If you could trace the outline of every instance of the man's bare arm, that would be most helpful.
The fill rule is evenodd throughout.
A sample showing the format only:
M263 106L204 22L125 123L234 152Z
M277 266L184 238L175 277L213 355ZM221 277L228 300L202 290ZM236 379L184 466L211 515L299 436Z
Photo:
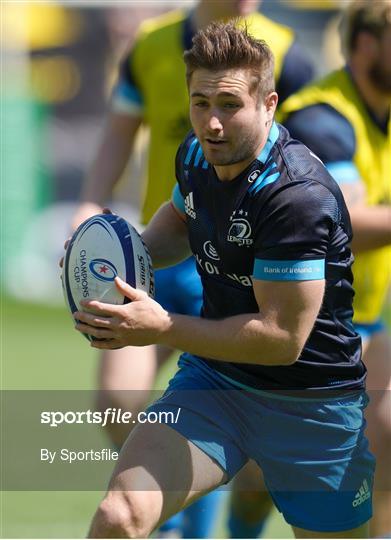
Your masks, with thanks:
M324 281L274 282L255 280L254 290L260 309L260 313L239 315L219 320L193 318L180 315L170 315L170 322L167 330L159 337L159 342L198 355L224 361L265 365L290 365L297 360L312 329L320 308L324 291Z
M185 215L175 208L172 202L167 202L161 206L148 225L142 234L143 239L147 246L151 255L154 268L161 268L173 265L183 260L191 255L191 252L188 239L188 233Z
M376 249L391 244L391 205L384 205L368 206L365 202L365 189L363 181L359 180L352 183L340 184L350 214L353 231L353 237L352 248L355 253Z
M221 361L259 365L290 365L297 360L312 329L322 302L324 290L324 280L293 282L254 281L254 290L260 309L259 313L238 315L219 320L214 320L169 313L144 293L136 290L116 278L118 289L130 299L131 303L121 306L113 306L94 301L83 303L90 313L80 312L73 314L78 321L76 328L83 333L87 333L104 341L93 341L92 346L102 349L109 349L133 345L140 346L156 343L163 344L201 356Z
M136 133L141 123L141 119L139 117L111 112L107 119L102 138L97 150L95 158L83 185L80 200L80 205L75 214L72 223L74 230L82 221L95 214L101 212L102 207L110 196L115 185L121 176L128 162L132 149Z

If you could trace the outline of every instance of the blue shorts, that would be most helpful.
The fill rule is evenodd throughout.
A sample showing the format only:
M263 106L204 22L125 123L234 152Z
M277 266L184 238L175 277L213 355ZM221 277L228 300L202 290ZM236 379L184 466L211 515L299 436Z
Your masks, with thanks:
M364 391L357 391L337 397L317 398L294 398L257 390L251 391L240 389L235 382L226 378L200 359L185 353L179 361L179 370L170 382L166 393L148 410L177 412L181 406L177 424L169 424L217 462L226 473L229 481L251 457L262 467L266 484L277 507L289 524L304 529L323 532L335 532L355 528L369 520L372 514L371 496L374 470L374 459L368 449L368 442L364 434L364 410L368 400Z
M355 323L354 325L357 332L360 335L363 342L370 339L377 333L383 332L386 328L386 325L382 319L379 319L372 323Z
M199 316L202 305L202 285L199 275L197 271L194 257L190 257L184 261L174 266L164 269L155 271L155 288L156 292L155 297L156 301L162 305L169 312L195 316Z

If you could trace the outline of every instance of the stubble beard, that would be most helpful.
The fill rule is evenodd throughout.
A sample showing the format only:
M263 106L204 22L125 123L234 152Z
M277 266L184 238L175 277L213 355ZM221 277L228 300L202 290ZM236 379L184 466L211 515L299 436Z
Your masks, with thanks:
M254 136L250 135L247 135L243 142L240 143L237 148L229 152L228 150L228 155L214 158L208 159L208 156L205 156L210 164L216 166L224 166L233 165L249 159L254 153L256 149L256 145L254 143Z

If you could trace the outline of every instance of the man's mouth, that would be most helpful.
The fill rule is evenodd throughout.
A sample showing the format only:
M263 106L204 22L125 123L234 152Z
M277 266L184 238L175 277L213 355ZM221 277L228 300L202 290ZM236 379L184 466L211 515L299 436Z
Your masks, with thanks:
M216 146L226 143L226 140L217 139L205 138L206 142L211 145Z

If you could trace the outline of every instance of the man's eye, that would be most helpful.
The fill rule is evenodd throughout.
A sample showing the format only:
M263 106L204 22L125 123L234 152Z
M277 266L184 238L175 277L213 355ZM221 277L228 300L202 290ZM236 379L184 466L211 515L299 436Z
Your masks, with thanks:
M195 101L194 106L200 108L204 108L208 106L208 103L204 101L199 101L201 102L196 102Z
M235 109L239 108L239 104L237 103L225 103L224 106L224 108L229 109Z

